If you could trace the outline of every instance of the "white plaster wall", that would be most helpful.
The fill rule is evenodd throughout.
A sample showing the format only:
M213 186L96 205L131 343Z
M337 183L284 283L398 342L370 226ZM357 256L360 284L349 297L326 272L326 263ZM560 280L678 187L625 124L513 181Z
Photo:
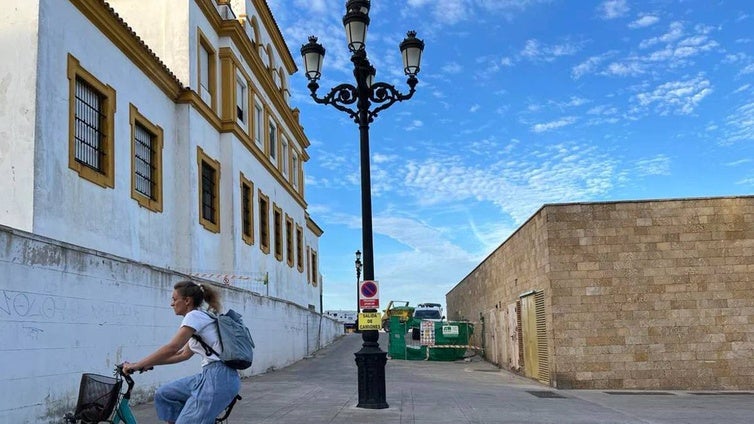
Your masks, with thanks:
M162 266L174 263L165 248L174 242L173 235L182 232L174 224L173 215L180 212L172 198L170 183L174 181L176 147L176 105L115 47L69 2L46 0L44 4L40 26L38 117L40 123L37 134L36 170L37 174L34 214L35 220L34 233L142 261L148 259L150 263ZM68 52L77 58L83 68L116 90L115 137L115 185L113 189L100 187L83 179L68 166L69 91L67 73ZM141 207L131 197L131 129L129 119L129 104L134 104L145 117L164 130L163 171L165 200L162 213L155 213Z
M88 372L110 375L114 365L125 360L137 360L164 344L177 330L180 320L169 306L173 284L185 277L175 273L0 226L0 340L0 363L11 364L0 373L0 423L57 423L64 414L74 408L81 374ZM241 373L246 376L289 365L330 343L343 333L342 324L293 304L218 285L225 309L232 308L241 313L256 342L254 365ZM159 367L152 372L137 376L136 401L149 399L155 388L166 381L200 371L200 360L197 356L185 363Z
M34 158L36 127L35 116L37 52L38 35L36 30L39 17L39 3L31 1L5 2L2 6L3 11L0 15L0 62L0 98L5 99L0 102L0 174L7 183L0 184L0 224L31 231L33 226L33 218L31 211L33 207L34 179Z
M304 229L305 243L318 251L318 239L306 227L305 210L231 134L221 134L189 105L177 104L168 98L74 7L67 1L42 0L39 27L38 91L36 117L38 126L27 125L30 140L36 139L36 144L13 143L14 164L29 160L27 178L8 185L29 203L8 224L15 228L26 229L40 235L181 272L247 274L257 278L268 273L270 281L262 293L304 306L320 305L321 288L307 283L306 266L303 273L257 248L243 244L238 226L240 219L238 176L241 171L277 205ZM79 177L76 172L68 168L68 134L69 82L67 78L68 52L76 57L87 71L116 90L115 137L115 188L103 188ZM163 171L163 213L155 213L141 207L131 197L131 156L129 104L134 104L142 114L164 130ZM199 223L197 145L214 159L221 161L221 233L217 234L205 230ZM201 25L212 43L220 42L203 16L195 9L193 25ZM196 37L189 35L183 38L195 51ZM13 77L24 73L14 69ZM10 102L0 102L5 108ZM10 190L4 185L0 190Z

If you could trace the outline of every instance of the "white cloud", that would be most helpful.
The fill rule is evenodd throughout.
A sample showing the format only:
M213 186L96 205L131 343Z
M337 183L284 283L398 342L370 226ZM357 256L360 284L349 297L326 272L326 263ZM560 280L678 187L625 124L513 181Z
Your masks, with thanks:
M470 107L469 112L472 113L476 112L482 107L478 104L475 104Z
M618 18L623 16L628 13L630 9L627 4L626 0L605 0L598 8L598 12L601 18L608 20Z
M739 75L743 75L747 74L754 73L754 63L752 63L747 66L740 71Z
M635 173L641 176L664 175L670 175L670 160L665 154L660 154L653 158L640 160L636 162L636 168Z
M581 43L569 42L547 46L548 45L542 45L537 39L529 39L520 53L522 56L531 60L551 62L562 56L570 56L576 54L581 48Z
M440 156L422 161L410 161L407 165L403 183L423 206L440 205L444 208L455 203L466 205L470 202L490 202L512 217L516 223L521 223L545 203L586 200L607 192L621 175L616 169L617 163L614 159L600 152L596 148L572 143L544 145L539 149L528 147L526 152L516 155L516 147L499 162L481 168L478 164L465 164L463 156Z
M754 101L737 107L726 119L726 126L724 130L724 144L730 144L743 141L754 141Z
M645 73L642 65L637 62L625 62L623 63L611 63L607 68L604 73L608 75L623 76L634 76L639 75Z
M706 96L712 93L711 83L707 79L700 75L695 78L683 81L674 81L665 83L648 92L639 93L633 98L643 107L649 107L654 105L656 111L662 115L673 114L690 114Z
M681 38L684 34L684 25L680 22L672 22L669 27L668 31L664 34L660 36L647 39L642 41L639 46L641 48L647 48L660 43L669 43L677 40Z
M463 71L463 67L459 64L456 62L450 62L442 67L442 71L446 73L453 74L458 74L462 72Z
M609 52L602 55L589 57L588 59L572 68L571 73L572 78L576 80L587 74L593 73L597 70L599 66L607 57L612 55L614 52Z
M747 91L751 86L751 84L744 84L744 85L740 87L733 91L734 95L736 93L739 93Z
M389 155L385 154L375 153L372 156L372 161L376 164L388 163L394 161L398 159L398 155Z
M628 27L634 29L647 27L656 24L660 19L659 17L652 15L644 15L629 24Z
M538 133L545 132L571 125L576 122L577 118L570 116L569 117L565 117L558 120L545 123L535 124L531 129L533 132Z
M412 120L409 124L405 129L407 131L412 131L417 129L423 127L423 121L419 120Z
M753 160L749 159L742 159L735 161L726 163L723 165L727 166L732 167L738 166L744 164L750 163Z

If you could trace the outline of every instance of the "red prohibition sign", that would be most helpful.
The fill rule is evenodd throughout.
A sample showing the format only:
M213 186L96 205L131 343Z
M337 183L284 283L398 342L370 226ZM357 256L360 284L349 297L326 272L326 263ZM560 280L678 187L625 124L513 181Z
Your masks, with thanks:
M363 283L361 287L361 291L362 295L366 298L370 298L374 297L377 293L377 286L374 282L368 281Z

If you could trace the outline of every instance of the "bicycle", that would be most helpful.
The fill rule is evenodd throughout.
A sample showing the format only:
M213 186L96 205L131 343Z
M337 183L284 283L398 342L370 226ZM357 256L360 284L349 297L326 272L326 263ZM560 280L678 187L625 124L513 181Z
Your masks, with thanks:
M86 373L82 375L77 403L75 410L64 415L64 423L71 424L94 424L104 422L115 424L138 424L130 406L130 397L135 383L131 375L123 372L123 364L115 365L114 377L110 377L91 373ZM216 424L225 423L237 401L242 400L241 396L237 394L231 402L215 420ZM127 385L126 391L122 392L123 380ZM139 370L144 372L149 370Z

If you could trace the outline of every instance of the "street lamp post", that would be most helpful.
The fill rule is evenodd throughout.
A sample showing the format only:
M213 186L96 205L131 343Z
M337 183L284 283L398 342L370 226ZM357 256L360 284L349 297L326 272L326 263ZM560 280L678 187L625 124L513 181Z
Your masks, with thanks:
M316 103L329 105L349 115L359 127L360 139L360 152L363 256L364 280L374 280L373 241L369 143L369 125L379 113L397 102L410 99L415 91L424 42L416 37L415 31L409 31L399 46L409 89L407 94L400 93L393 85L382 82L374 82L376 71L368 60L365 45L367 29L370 22L369 16L370 0L348 0L343 21L357 85L341 84L334 87L323 97L317 96L325 50L314 36L309 37L309 42L301 48L311 96ZM385 397L385 366L388 355L379 348L379 334L377 330L362 331L363 346L361 350L355 353L358 370L358 407L373 409L389 408ZM364 312L378 312L374 309L365 309Z
M361 257L361 253L358 249L355 253L356 259L355 258L356 280L356 315L355 324L356 322L355 331L360 332L358 328L358 315L360 311L359 298L359 284L361 275L362 265Z

